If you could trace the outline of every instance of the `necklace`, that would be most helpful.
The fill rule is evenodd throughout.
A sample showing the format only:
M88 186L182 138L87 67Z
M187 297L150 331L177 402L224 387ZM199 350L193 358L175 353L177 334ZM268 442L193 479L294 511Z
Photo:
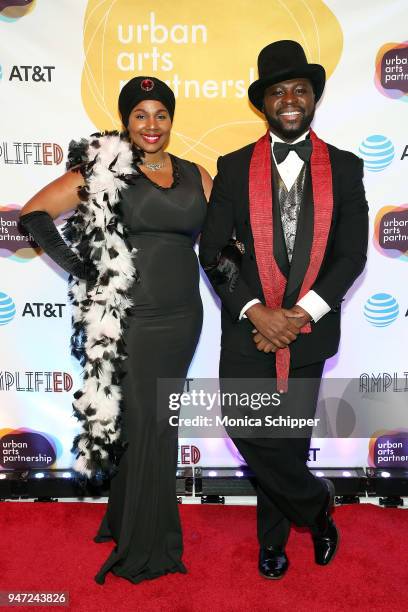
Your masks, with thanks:
M180 182L180 174L178 164L176 159L173 155L169 154L169 157L173 172L173 183L168 187L164 187L158 184L154 181L145 173L140 169L141 161L135 156L135 168L138 176L148 182L153 186L159 190L164 191L171 190L177 187Z
M165 165L165 161L159 162L144 162L143 160L142 164L147 168L153 171L156 171L164 167Z

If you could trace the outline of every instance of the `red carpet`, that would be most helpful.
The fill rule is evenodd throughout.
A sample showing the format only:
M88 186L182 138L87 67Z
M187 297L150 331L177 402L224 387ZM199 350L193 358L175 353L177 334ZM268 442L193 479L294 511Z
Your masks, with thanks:
M268 581L257 574L257 544L255 534L255 507L181 506L185 540L184 561L189 571L188 575L169 575L137 586L109 574L103 587L93 581L94 575L112 547L112 543L94 544L92 539L104 511L104 505L83 503L21 503L2 502L0 506L1 539L0 560L0 590L69 591L71 611L99 611L189 612L194 611L238 612L254 610L304 612L371 611L402 611L408 609L408 511L378 508L372 505L348 506L337 508L335 513L336 521L341 531L341 546L333 563L325 568L314 565L309 534L292 531L287 550L291 565L286 576L280 581ZM15 610L44 610L68 608L24 607Z

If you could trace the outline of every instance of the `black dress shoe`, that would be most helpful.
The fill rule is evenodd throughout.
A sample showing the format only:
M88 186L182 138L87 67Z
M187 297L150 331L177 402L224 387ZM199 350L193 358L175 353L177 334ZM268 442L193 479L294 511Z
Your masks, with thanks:
M320 565L327 565L333 558L338 548L339 540L339 534L335 524L330 515L330 513L334 505L334 497L335 491L333 483L330 480L322 479L328 489L327 498L316 520L315 525L312 526L312 537L314 545L315 562Z
M283 547L281 546L270 546L268 547L261 547L259 553L259 570L262 576L269 579L281 579L287 570L289 565L289 562Z

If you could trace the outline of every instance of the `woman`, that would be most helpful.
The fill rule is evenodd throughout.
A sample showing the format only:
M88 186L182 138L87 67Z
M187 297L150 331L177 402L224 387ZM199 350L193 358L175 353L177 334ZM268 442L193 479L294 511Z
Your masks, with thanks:
M100 542L112 539L117 544L95 578L98 583L103 583L109 570L135 583L171 572L186 572L181 560L182 540L175 489L175 473L177 462L177 437L157 411L157 381L162 378L184 380L198 341L202 324L202 306L200 297L198 263L192 246L203 224L212 180L203 168L165 152L171 129L175 106L174 94L165 83L154 77L135 77L123 88L119 97L119 108L126 133L97 134L89 141L83 140L70 146L69 163L73 169L40 191L22 210L21 223L44 250L72 276L70 291L73 305L73 350L84 365L84 387L75 396L74 409L82 424L82 432L73 442L77 456L76 469L89 476L99 467L107 467L116 456L117 470L112 478L108 507L95 540ZM59 235L52 220L75 206L77 212L68 220L65 235L74 248L69 248ZM119 416L120 396L123 408Z

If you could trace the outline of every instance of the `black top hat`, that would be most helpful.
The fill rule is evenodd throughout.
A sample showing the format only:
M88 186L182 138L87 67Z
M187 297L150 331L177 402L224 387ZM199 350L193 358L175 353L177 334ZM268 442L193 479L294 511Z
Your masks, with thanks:
M283 81L298 78L306 78L311 81L315 95L316 103L319 99L323 92L325 84L325 69L319 64L308 64L305 53L302 47L298 42L290 40L280 40L267 45L260 53L258 57L258 67L259 79L251 84L248 90L248 95L251 102L258 110L262 110L265 89L269 86Z

